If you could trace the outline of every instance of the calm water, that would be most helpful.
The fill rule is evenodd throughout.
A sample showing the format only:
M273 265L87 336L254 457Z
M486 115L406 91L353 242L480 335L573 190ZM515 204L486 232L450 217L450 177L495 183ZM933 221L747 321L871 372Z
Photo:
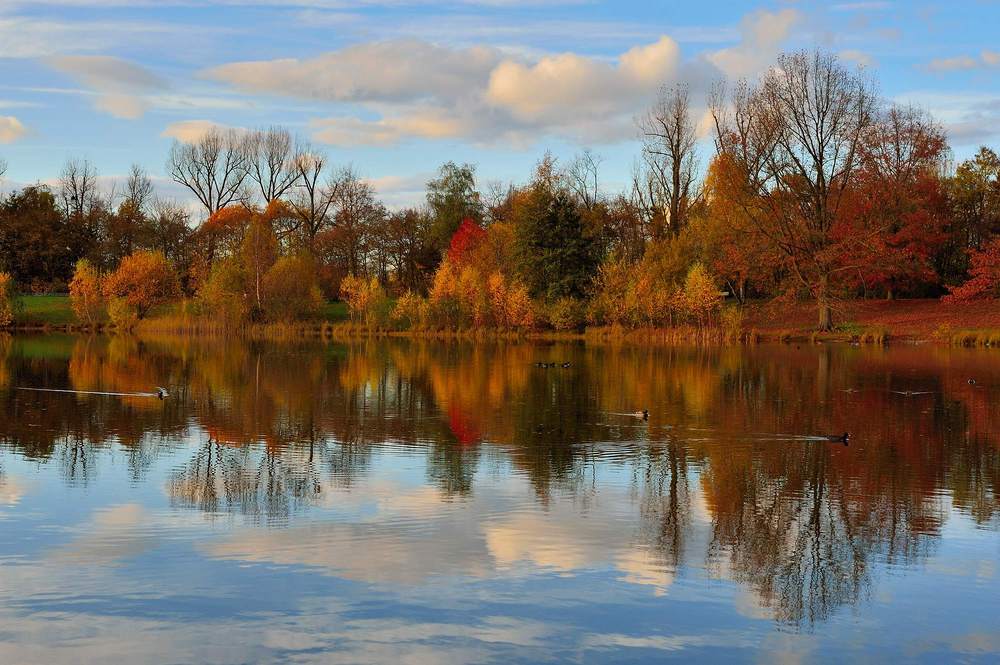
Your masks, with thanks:
M159 339L22 337L0 339L0 655L1 663L156 662L647 662L667 659L770 662L882 660L996 662L1000 656L1000 352L931 348L773 347L691 350L569 345L476 345L397 341L336 345L247 345ZM85 391L148 391L160 384L173 392L169 400L24 391L21 386ZM808 438L851 431L850 446ZM538 369L537 361L571 362L570 368ZM649 408L648 422L629 413Z

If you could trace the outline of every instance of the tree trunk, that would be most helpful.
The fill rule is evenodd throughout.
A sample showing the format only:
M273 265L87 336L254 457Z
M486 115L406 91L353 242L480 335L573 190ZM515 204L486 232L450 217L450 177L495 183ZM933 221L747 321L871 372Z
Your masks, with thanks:
M824 274L820 276L817 292L818 316L818 330L826 332L832 330L832 314L829 296L829 291L828 276Z

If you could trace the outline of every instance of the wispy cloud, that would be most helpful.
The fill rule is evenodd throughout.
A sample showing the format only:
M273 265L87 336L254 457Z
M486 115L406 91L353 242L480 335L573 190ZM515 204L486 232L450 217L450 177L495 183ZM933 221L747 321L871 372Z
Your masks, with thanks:
M984 69L993 69L1000 68L1000 52L984 49L976 56L963 55L954 57L934 59L925 67L930 71L941 73L945 72Z
M164 90L168 87L166 82L155 74L143 67L116 57L93 55L77 55L75 56L60 56L49 58L48 63L52 68L72 78L82 85L98 94L93 105L98 110L123 119L136 119L144 114L148 106L145 94L153 91Z

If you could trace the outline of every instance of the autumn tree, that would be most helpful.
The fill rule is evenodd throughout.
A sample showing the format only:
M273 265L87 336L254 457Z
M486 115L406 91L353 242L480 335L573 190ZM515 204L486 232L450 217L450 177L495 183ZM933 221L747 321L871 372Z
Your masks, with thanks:
M958 287L950 287L950 294L943 299L947 302L962 302L980 299L987 299L1000 297L1000 237L996 237L980 250L971 250L970 255L970 279Z
M448 162L440 167L437 177L427 183L426 199L433 219L432 235L439 249L444 249L464 219L470 219L477 223L481 223L483 219L483 209L481 197L476 187L475 167L469 164L458 165L453 162Z
M240 257L252 288L252 292L256 310L263 311L264 307L263 288L263 282L266 274L278 258L278 242L273 230L270 220L266 214L256 214L252 217L240 248Z
M760 232L786 257L791 272L817 301L819 330L832 329L832 276L857 267L840 259L868 239L855 234L835 239L833 232L846 196L862 163L862 146L875 120L877 96L863 74L847 70L835 56L817 51L782 55L757 84L739 83L727 101L721 93L714 96L712 106L718 151L727 154L738 167L731 171L744 179L740 186L750 193L744 203L746 212Z
M77 262L74 274L69 286L70 302L77 319L85 325L92 326L100 322L103 315L105 306L101 275L89 260L83 258Z
M138 319L144 318L152 308L179 295L179 285L175 271L163 254L157 251L140 250L124 258L118 268L104 279L102 291L105 297L115 302L116 306L124 305L128 313Z

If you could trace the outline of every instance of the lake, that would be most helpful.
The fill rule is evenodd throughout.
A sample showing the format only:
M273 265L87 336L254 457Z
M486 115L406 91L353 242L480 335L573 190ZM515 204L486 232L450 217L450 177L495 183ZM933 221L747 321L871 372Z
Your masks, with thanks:
M503 662L771 662L887 660L926 662L998 662L1000 645L1000 351L919 346L875 347L784 345L698 349L543 343L496 344L392 339L350 343L250 343L170 338L51 336L0 338L0 663ZM147 393L166 386L170 396L85 394L92 392ZM849 431L848 443L830 439Z

